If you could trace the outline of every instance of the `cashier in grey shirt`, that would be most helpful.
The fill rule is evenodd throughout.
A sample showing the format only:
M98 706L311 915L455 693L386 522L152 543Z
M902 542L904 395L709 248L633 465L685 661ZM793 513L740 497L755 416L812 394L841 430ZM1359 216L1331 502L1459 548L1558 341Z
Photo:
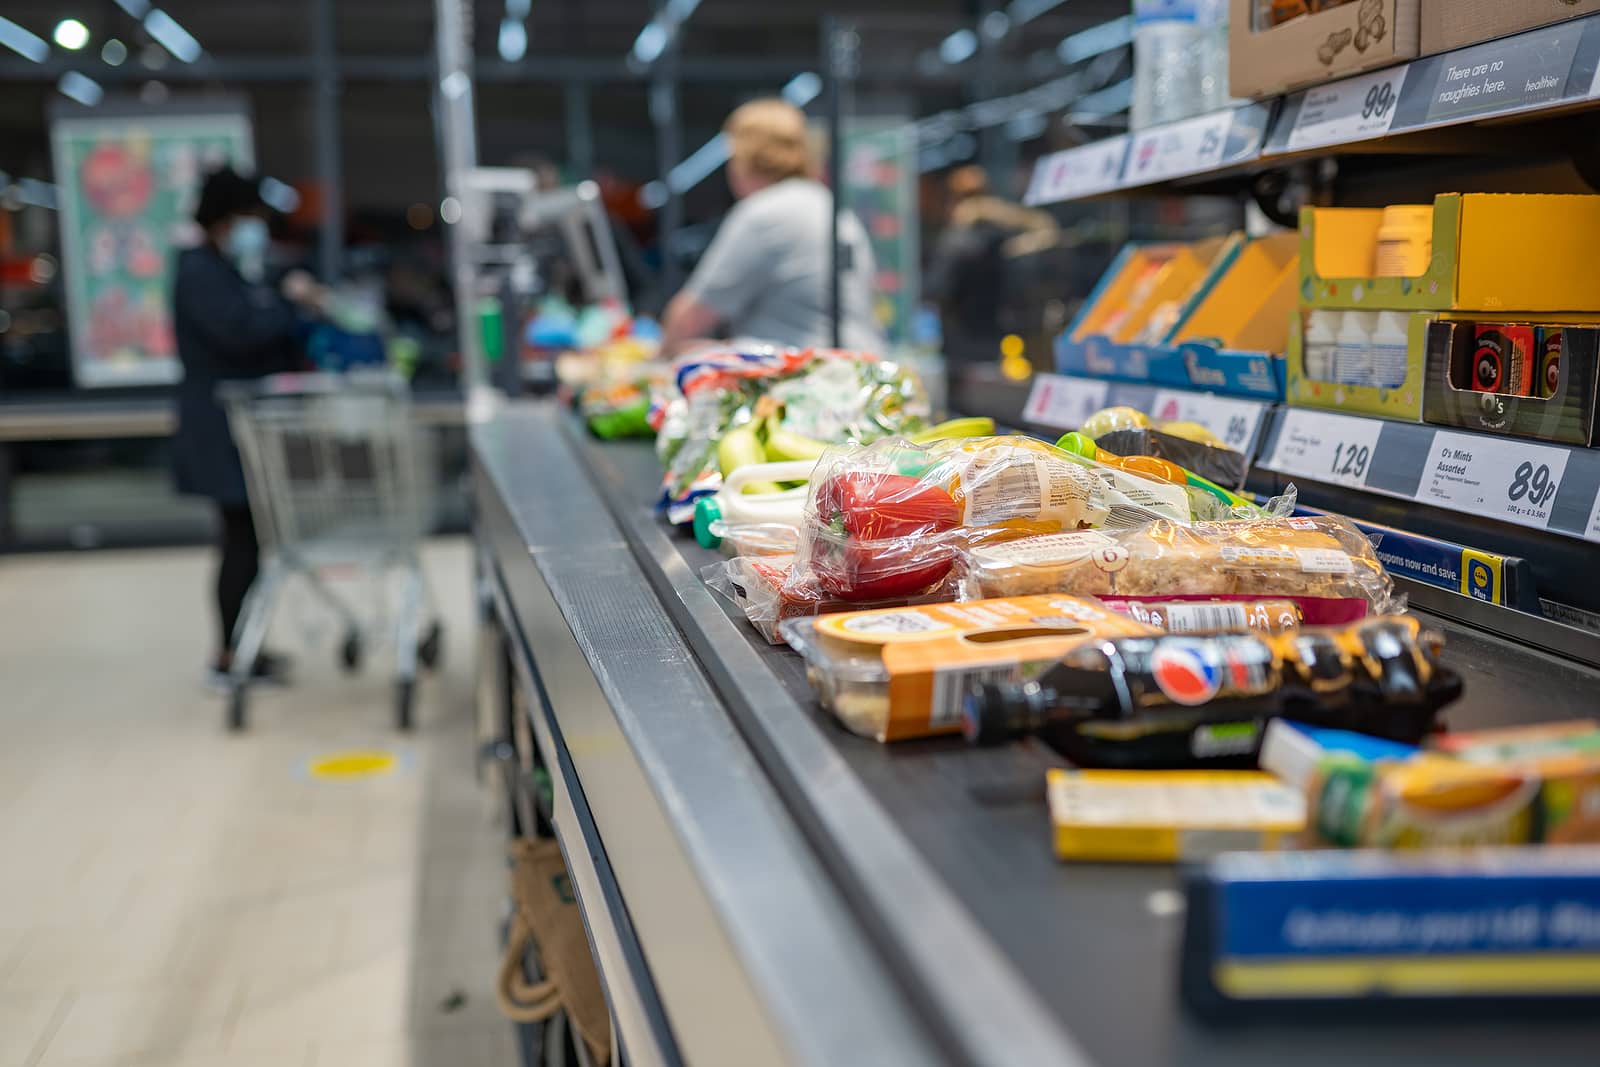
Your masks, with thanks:
M813 171L804 113L782 100L753 100L734 111L723 128L729 144L728 179L737 203L722 224L691 278L669 305L663 320L663 352L670 356L692 341L710 336L720 328L735 338L748 338L801 347L830 345L832 338L829 292L831 192L810 176ZM877 353L883 350L883 337L873 313L874 261L864 228L852 213L841 216L841 340L845 348Z

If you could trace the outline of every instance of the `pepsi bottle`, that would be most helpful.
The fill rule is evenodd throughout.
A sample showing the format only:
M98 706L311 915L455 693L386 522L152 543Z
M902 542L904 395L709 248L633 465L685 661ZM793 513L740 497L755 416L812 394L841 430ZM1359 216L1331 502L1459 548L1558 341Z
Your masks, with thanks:
M1439 664L1441 640L1411 618L1381 617L1343 628L1305 629L1280 634L1166 635L1108 640L1083 646L1030 682L980 685L965 695L963 726L968 740L982 745L1033 733L1079 766L1122 768L1253 768L1267 721L1280 714L1314 725L1336 727L1415 744L1435 727L1438 710L1460 696L1460 678Z

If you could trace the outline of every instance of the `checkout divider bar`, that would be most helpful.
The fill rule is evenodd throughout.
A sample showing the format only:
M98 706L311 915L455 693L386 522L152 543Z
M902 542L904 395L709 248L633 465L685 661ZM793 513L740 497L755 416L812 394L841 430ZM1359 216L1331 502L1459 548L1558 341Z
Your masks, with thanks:
M681 629L756 756L916 1005L929 1029L959 1063L982 1067L1013 1067L1018 1064L1088 1067L1092 1061L994 944L820 732L811 715L779 686L742 631L677 552L669 535L642 501L621 499L624 477L598 450L584 449L576 422L566 422L570 448L584 460L609 503L614 517L668 612ZM853 1062L879 1062L858 1056Z

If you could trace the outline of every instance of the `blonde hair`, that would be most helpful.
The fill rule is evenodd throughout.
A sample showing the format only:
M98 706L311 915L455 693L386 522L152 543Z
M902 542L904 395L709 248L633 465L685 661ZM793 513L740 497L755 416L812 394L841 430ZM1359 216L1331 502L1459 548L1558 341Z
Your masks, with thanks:
M751 101L732 111L723 128L729 142L730 159L742 169L765 182L777 182L788 178L810 176L814 168L805 116L801 110L781 99L770 98Z

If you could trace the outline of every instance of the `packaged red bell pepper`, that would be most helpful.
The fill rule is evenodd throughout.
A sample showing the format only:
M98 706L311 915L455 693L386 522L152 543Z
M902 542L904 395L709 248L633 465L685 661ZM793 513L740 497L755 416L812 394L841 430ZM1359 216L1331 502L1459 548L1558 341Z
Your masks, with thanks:
M1142 524L1158 517L1189 522L1188 498L1182 488L1106 467L1030 437L999 436L936 441L923 446L892 438L869 445L829 449L814 469L794 565L786 585L813 582L828 594L852 603L914 596L947 579L963 549L1005 540L1105 525L1116 527Z
M943 536L961 526L961 510L946 488L906 475L867 471L848 471L827 476L813 494L816 517L825 525L815 533L810 567L819 585L834 596L853 602L909 596L941 581L948 575L956 554Z

